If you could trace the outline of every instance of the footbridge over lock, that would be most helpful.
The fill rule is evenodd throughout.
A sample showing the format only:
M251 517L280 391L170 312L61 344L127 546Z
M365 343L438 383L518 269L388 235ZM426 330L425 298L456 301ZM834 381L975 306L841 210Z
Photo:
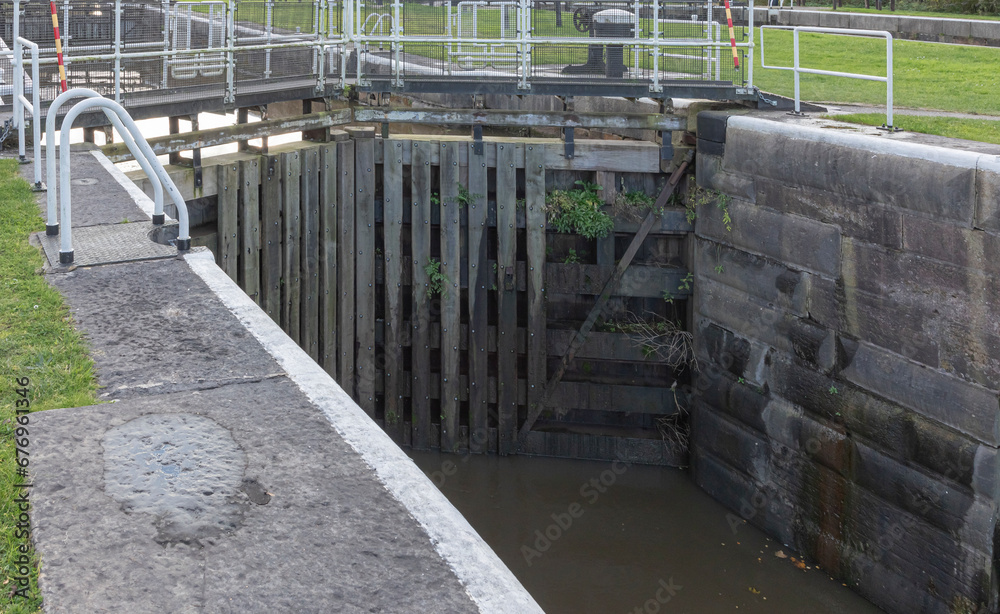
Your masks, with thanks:
M726 5L713 0L682 2L666 0L584 0L570 4L536 0L497 1L467 0L455 2L415 1L312 0L307 2L236 0L198 2L103 0L55 3L68 86L85 85L123 105L134 118L174 116L258 106L283 101L339 97L349 92L609 96L732 100L755 99L752 70L753 5L732 4L734 30L726 30ZM43 106L58 94L60 76L49 3L0 2L0 37L14 49L18 35L39 44ZM6 83L0 89L4 104L11 105L12 53L2 56Z

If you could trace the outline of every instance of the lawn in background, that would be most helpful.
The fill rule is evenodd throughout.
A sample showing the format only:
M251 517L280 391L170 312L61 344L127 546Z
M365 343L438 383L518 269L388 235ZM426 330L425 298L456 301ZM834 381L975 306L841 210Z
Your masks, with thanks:
M1000 48L951 45L897 40L894 44L894 106L991 115L1000 115ZM886 45L884 40L853 36L849 37L825 34L800 33L800 66L812 68L886 76ZM886 102L886 87L884 83L818 75L800 75L801 99L819 102L855 103L884 106ZM755 32L757 46L754 55L754 83L762 90L788 96L793 96L793 77L791 71L761 69L760 29ZM792 35L790 31L765 30L765 59L769 65L792 66Z
M44 260L39 250L28 243L30 233L44 229L44 223L28 183L19 176L16 160L0 159L0 611L10 614L36 613L42 605L37 586L37 559L32 551L30 601L12 597L17 571L15 563L18 547L25 541L14 536L19 510L13 502L21 493L13 485L25 481L16 474L15 440L27 436L30 462L32 431L30 415L26 433L17 431L15 404L21 398L17 392L19 378L28 378L28 400L32 411L54 408L91 405L95 403L96 384L92 362L80 333L75 330L61 295L39 274Z

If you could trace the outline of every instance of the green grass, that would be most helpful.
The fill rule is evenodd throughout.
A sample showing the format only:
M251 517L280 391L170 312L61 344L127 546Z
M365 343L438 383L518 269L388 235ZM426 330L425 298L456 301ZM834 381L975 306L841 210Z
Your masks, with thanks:
M1000 48L944 45L912 41L894 41L894 106L991 115L1000 115L1000 73L994 69L1000 65ZM852 36L849 41L839 36L802 33L800 37L800 66L806 67L885 76L885 41ZM885 105L887 88L884 83L817 75L800 75L802 100ZM766 91L788 96L793 95L793 78L790 71L760 69L760 35L758 29L755 59L754 84ZM766 59L769 65L792 66L792 37L791 32L768 30L766 34Z
M96 385L92 363L80 334L74 328L61 295L37 272L44 263L39 250L28 244L29 233L45 228L28 183L19 176L17 161L0 159L0 547L0 548L0 611L10 614L32 613L40 610L41 602L37 587L37 558L32 551L31 576L28 601L11 596L11 589L15 585L17 548L25 542L14 535L19 511L13 501L19 494L12 486L22 479L16 475L14 439L25 435L16 431L17 378L29 378L28 398L30 411L95 404ZM32 427L26 424L30 460Z
M933 116L935 117L895 114L894 119L895 126L907 131L996 144L1000 144L1000 121L956 118ZM880 126L884 124L886 119L884 114L870 114L853 114L826 116L830 119L846 122L875 126Z

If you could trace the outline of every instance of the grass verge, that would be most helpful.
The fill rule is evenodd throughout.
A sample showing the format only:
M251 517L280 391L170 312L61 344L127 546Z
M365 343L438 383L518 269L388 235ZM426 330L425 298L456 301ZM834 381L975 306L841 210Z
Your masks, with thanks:
M896 114L893 119L897 127L907 131L996 144L1000 144L1000 120L985 120L931 116L900 115ZM885 114L850 114L825 116L830 119L851 123L875 126L882 126L885 122Z
M15 501L22 493L13 485L26 481L19 474L15 447L23 447L30 454L19 457L31 460L31 435L30 414L26 424L18 424L18 405L33 412L53 408L91 405L95 403L96 382L92 363L81 335L74 328L62 297L39 272L44 260L39 251L28 243L30 233L44 229L44 223L28 183L19 176L17 161L0 159L0 549L0 611L10 614L34 613L41 609L41 600L37 587L38 559L33 551L27 552L29 573L28 600L14 594L18 588L20 547L28 543L16 530L20 511ZM28 386L18 384L21 378L27 378Z
M991 115L1000 115L1000 73L990 68L1000 65L1000 48L949 45L897 40L894 44L894 106ZM885 76L886 68L886 45L885 40L824 34L800 33L800 66L804 67ZM802 100L885 105L886 87L885 83L818 75L800 75ZM760 29L755 34L758 47L755 54L754 84L766 91L788 96L794 95L792 71L760 69ZM770 66L792 66L792 32L767 30L765 36L765 59Z

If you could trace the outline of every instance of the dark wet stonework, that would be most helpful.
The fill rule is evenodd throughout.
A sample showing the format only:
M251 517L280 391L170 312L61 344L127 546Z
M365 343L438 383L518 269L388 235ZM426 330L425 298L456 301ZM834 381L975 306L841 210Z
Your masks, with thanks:
M120 503L122 511L132 514L149 514L157 531L156 541L163 545L181 543L203 546L202 540L211 539L238 529L249 501L242 482L247 459L228 431L210 418L189 414L153 414L140 417L108 430L103 439L105 492Z

